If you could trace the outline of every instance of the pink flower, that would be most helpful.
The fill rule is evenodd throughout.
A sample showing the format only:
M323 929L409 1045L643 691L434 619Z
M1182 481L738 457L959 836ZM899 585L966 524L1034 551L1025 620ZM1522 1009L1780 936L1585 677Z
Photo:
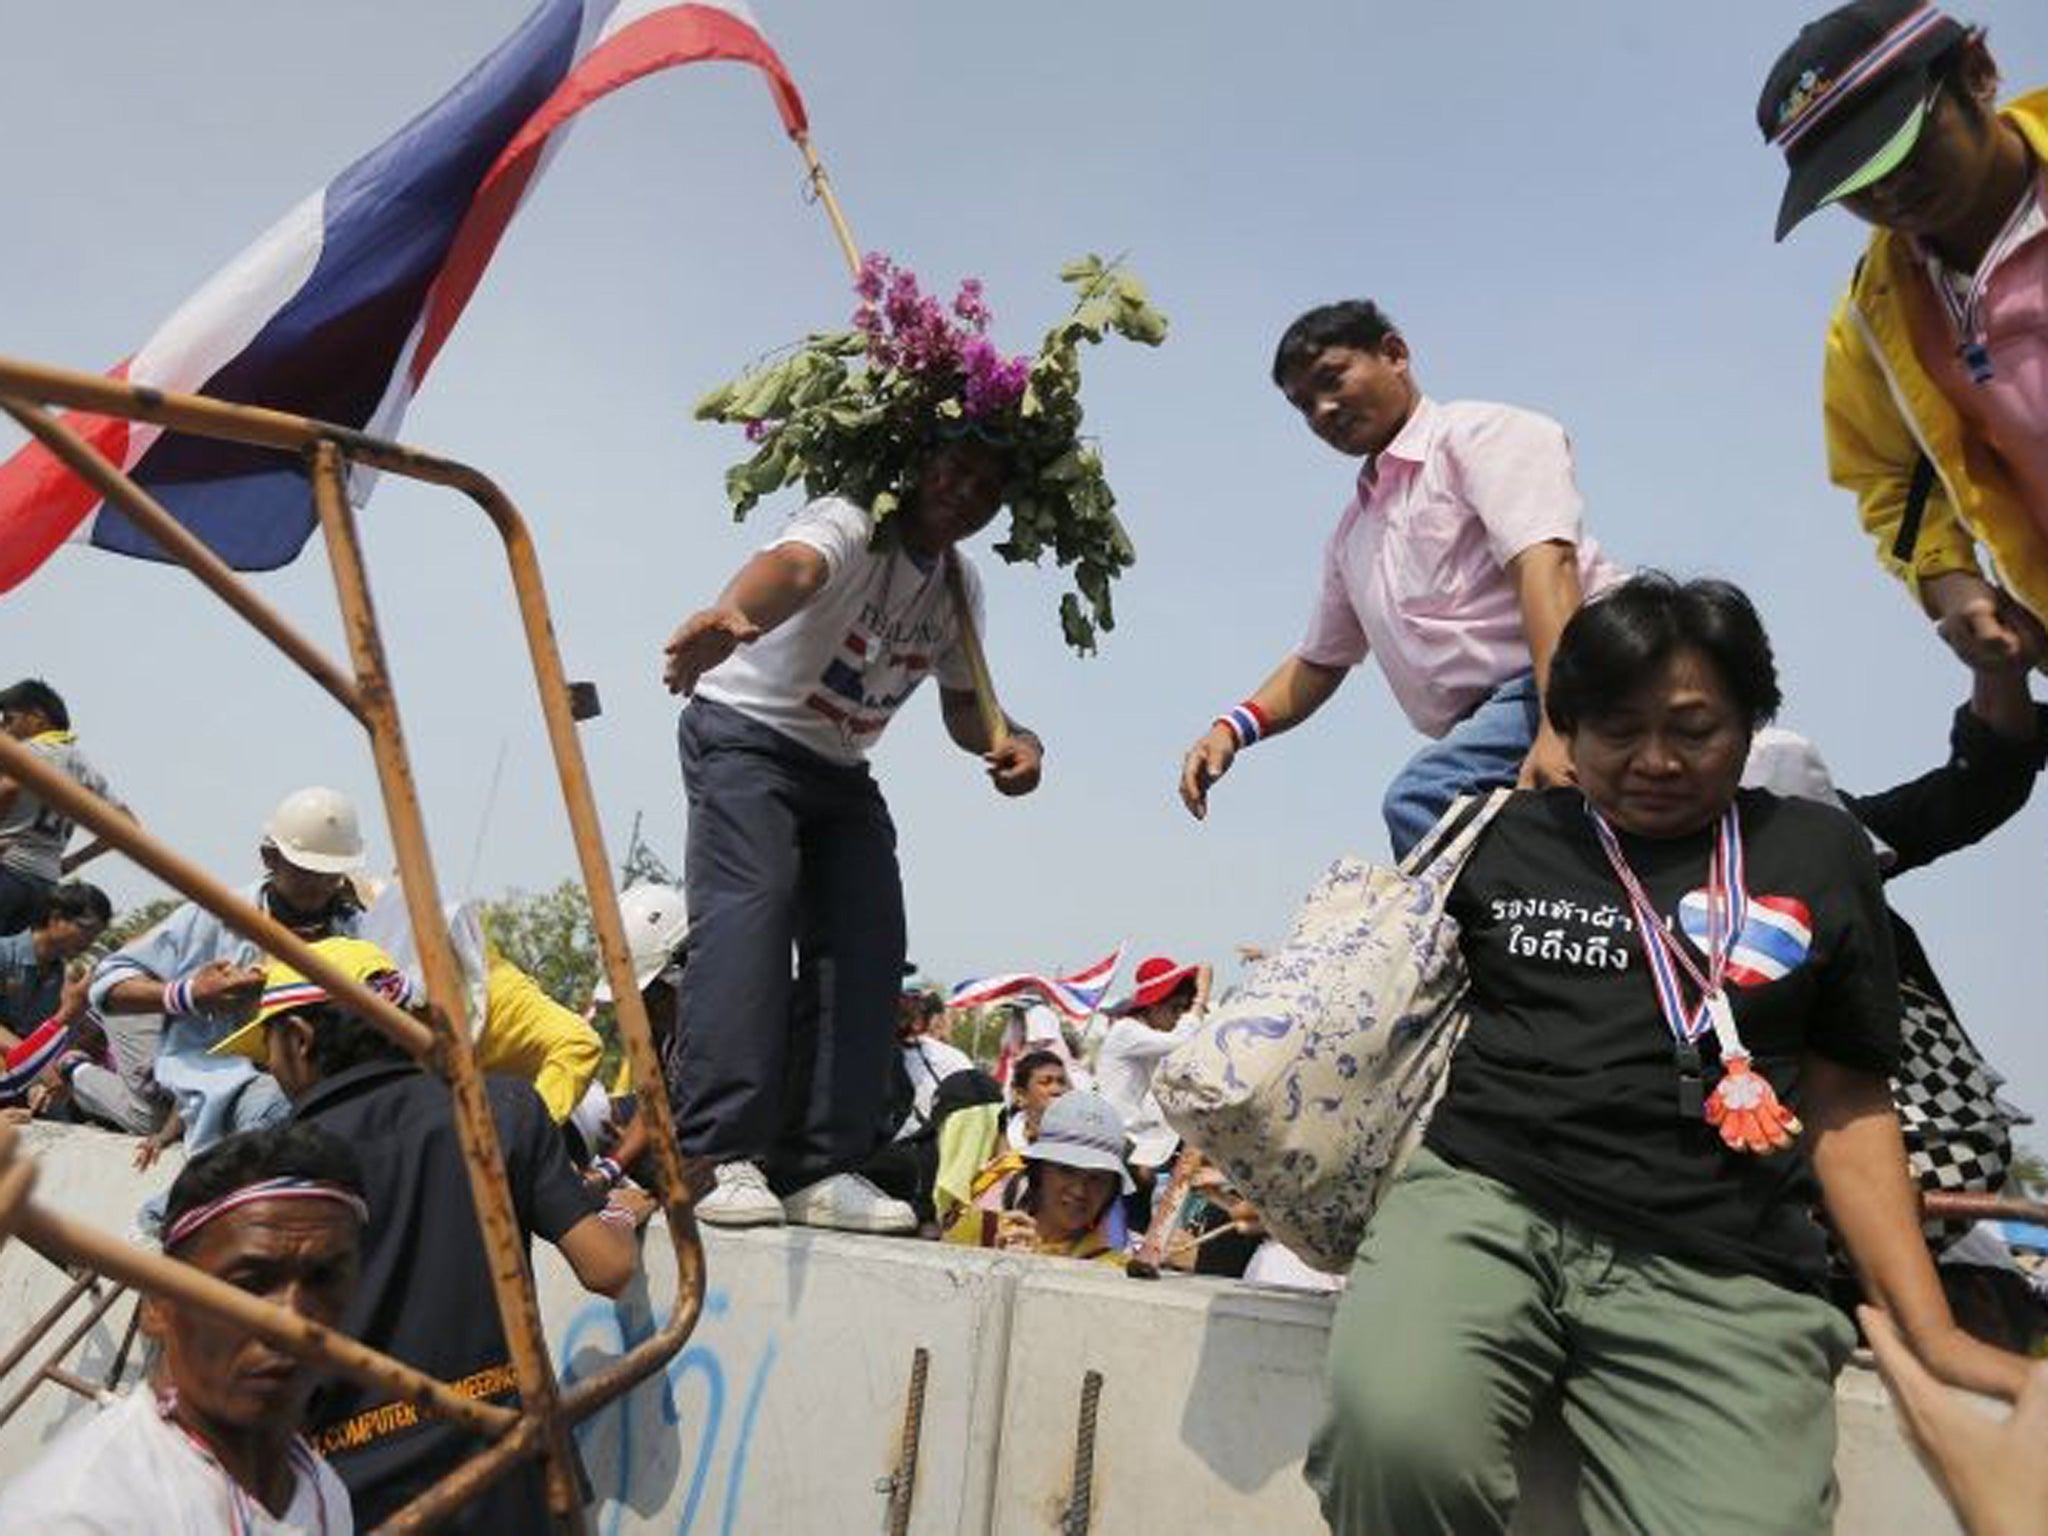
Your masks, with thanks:
M748 442L758 444L771 437L776 429L776 425L764 419L751 419L745 422L743 430L745 438Z
M871 303L882 298L884 286L894 269L888 258L877 252L869 252L862 261L854 288L861 298Z
M953 304L953 313L977 331L984 330L992 317L983 297L983 282L977 278L967 278L962 281Z

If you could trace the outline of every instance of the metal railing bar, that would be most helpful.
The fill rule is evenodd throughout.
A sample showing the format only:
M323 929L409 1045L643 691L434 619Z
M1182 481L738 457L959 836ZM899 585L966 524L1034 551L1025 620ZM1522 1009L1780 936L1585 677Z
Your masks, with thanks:
M338 667L310 640L303 636L244 582L209 547L67 425L38 404L4 398L0 407L47 447L64 464L150 536L174 559L282 652L353 715L362 718L355 690Z

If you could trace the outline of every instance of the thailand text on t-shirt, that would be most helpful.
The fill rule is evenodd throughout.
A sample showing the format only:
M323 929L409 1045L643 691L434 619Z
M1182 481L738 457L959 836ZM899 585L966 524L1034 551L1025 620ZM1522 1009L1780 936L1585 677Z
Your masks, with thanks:
M1809 1212L1817 1195L1804 1142L1768 1158L1728 1150L1700 1116L1683 1114L1676 1054L1621 886L1598 845L1578 789L1515 795L1484 835L1449 898L1471 977L1470 1026L1454 1057L1449 1085L1428 1132L1429 1145L1454 1162L1506 1183L1540 1206L1649 1251L1805 1287L1819 1282L1824 1259L1820 1233ZM1886 915L1867 839L1852 819L1835 808L1746 790L1739 795L1750 906L1727 971L1732 1008L1746 1049L1796 1113L1808 1052L1881 1076L1893 1070L1899 1042L1899 1005ZM1710 829L1673 840L1622 836L1624 852L1662 918L1706 971ZM1720 1072L1710 1033L1699 1042L1709 1091Z
M824 497L805 506L766 549L799 543L818 552L828 565L825 583L795 615L703 676L695 693L725 705L839 763L858 763L925 677L936 673L943 688L964 692L972 687L943 561L920 561L891 540L875 548L873 520L865 510L842 497ZM973 564L957 552L976 628L982 623L982 589Z

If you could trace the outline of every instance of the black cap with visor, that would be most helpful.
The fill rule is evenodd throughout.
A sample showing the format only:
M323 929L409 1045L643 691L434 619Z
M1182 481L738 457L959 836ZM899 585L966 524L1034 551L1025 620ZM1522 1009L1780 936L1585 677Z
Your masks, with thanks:
M1804 27L1772 68L1759 99L1756 121L1766 140L1784 152L1790 174L1777 219L1775 238L1781 241L1792 228L1818 208L1866 188L1897 168L1912 151L1932 104L1937 64L1970 35L1965 27L1932 5L1913 0L1853 0Z

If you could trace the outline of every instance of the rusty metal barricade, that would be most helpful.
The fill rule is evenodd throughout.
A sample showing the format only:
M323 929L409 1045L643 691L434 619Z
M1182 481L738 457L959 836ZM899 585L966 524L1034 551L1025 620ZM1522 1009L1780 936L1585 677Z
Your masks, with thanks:
M152 1254L33 1202L19 1215L18 1236L55 1264L213 1311L290 1353L472 1429L489 1444L389 1520L386 1531L425 1530L529 1456L546 1458L549 1508L561 1529L585 1530L568 1429L664 1366L692 1332L704 1302L704 1258L691 1209L704 1172L682 1159L633 969L537 557L519 509L487 475L464 464L309 418L0 357L0 407L332 696L367 731L427 992L428 1026L333 968L307 943L10 738L0 734L0 771L223 920L228 927L319 983L447 1082L519 1395L517 1408L470 1399L420 1371L168 1257ZM448 931L346 484L357 466L462 492L482 509L503 543L593 923L642 1115L648 1118L679 1290L666 1323L642 1342L564 1392L556 1381L492 1118L466 1026L466 990ZM304 460L335 583L351 664L333 662L71 425L51 413L52 405L290 454Z

